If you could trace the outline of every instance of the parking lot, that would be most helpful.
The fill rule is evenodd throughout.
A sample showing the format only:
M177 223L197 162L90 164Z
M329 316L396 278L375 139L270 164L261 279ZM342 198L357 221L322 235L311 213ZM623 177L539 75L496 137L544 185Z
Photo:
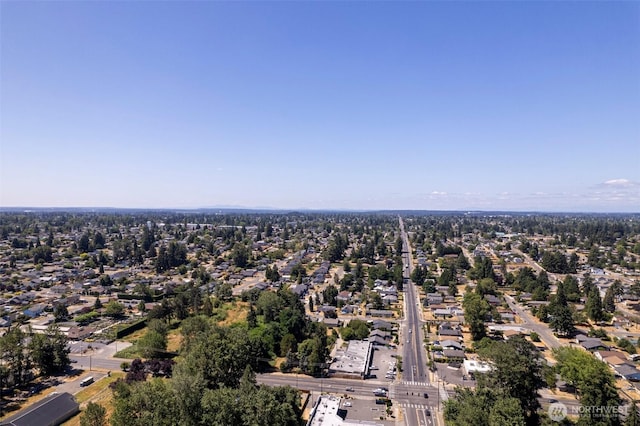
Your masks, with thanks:
M438 377L448 384L451 384L463 386L471 386L475 384L475 381L473 380L464 373L464 369L462 367L458 368L454 368L445 363L436 363L438 373Z
M392 379L398 375L388 375L388 373L393 372L393 368L396 367L397 360L395 356L397 355L397 350L385 347L380 347L376 346L374 348L372 360L370 368L370 376L375 375L377 380L394 380Z
M348 398L342 400L340 407L341 410L346 410L346 416L345 420L352 421L375 421L390 426L395 424L395 420L387 416L386 411L386 405L377 403L376 400L370 399L358 399ZM381 416L385 419L386 420L381 420Z

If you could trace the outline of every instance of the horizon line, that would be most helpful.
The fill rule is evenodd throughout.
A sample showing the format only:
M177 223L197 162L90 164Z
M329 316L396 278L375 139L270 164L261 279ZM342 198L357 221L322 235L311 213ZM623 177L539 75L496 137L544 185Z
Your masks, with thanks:
M486 210L482 209L421 209L409 208L375 209L323 208L310 208L306 207L292 208L268 207L224 206L200 207L118 207L66 206L62 207L42 206L0 206L0 212L12 212L19 211L23 212L38 211L71 211L75 210L92 211L151 211L174 212L197 212L218 210L223 211L235 210L269 212L319 212L372 213L397 212L423 212L446 213L504 213L535 214L592 214L639 215L640 211L594 211L584 210L578 211L556 210L527 210L505 209Z

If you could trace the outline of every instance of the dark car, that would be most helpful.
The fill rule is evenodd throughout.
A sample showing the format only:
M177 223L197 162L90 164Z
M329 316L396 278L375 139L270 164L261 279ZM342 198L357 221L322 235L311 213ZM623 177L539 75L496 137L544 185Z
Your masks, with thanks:
M424 392L426 393L423 394L424 398L428 398L428 396L429 398L428 393Z

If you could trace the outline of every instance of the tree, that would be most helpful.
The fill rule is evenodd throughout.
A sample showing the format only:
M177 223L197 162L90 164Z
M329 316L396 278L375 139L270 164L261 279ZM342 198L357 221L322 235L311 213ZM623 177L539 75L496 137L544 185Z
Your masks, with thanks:
M65 305L61 303L56 304L56 305L54 309L54 314L55 322L60 322L64 321L68 318L69 314L66 305Z
M423 286L424 283L427 275L427 272L425 268L424 268L420 265L419 265L412 271L411 276L411 280L418 286Z
M492 426L525 426L527 423L520 402L517 398L501 398L496 400L496 401L489 413L488 423Z
M604 314L602 305L602 301L600 297L599 290L595 286L590 292L587 299L585 306L585 311L589 319L590 319L596 322L601 322L604 318Z
M324 289L322 293L323 295L323 300L324 304L334 306L336 306L337 302L338 289L334 286L330 284Z
M104 314L107 316L114 317L114 318L122 316L125 308L124 305L114 300L112 300L106 304Z
M167 338L157 331L149 330L138 340L137 345L141 355L145 358L157 358L163 356L167 346Z
M231 258L237 267L243 268L247 266L251 255L250 249L246 246L240 243L236 243L233 248L231 254Z
M620 280L615 280L613 284L608 288L605 294L603 301L603 306L606 311L612 313L615 311L615 307L616 299L624 293Z
M561 335L567 336L572 334L575 330L573 316L571 309L567 305L556 307L551 313L551 318L550 325L552 329L556 332Z
M369 328L366 322L361 320L356 319L352 319L347 325L340 330L341 335L344 340L361 340L367 338L369 335Z
M567 300L566 289L567 285L566 282L558 284L556 295L552 299L551 303L547 306L547 312L551 318L550 325L553 330L559 334L564 335L571 335L575 329L572 312L568 305Z
M96 299L94 303L94 309L97 310L101 309L103 306L101 301L98 295L97 297L96 295Z
M602 301L604 310L607 312L612 313L615 311L615 297L611 287L609 287L605 293L604 299Z
M635 400L632 400L631 406L628 409L628 414L624 424L626 426L640 426L640 416L638 413L638 408Z
M29 375L29 371L31 366L31 361L26 350L25 343L25 335L19 327L9 328L6 334L0 337L0 359L4 360L3 364L6 368L6 381L17 387L22 385L26 382Z
M224 282L224 283L217 285L215 289L216 295L217 298L224 301L228 301L232 299L233 297L233 292L231 284L228 282Z
M279 279L281 278L276 265L273 265L273 267L267 266L265 270L265 277L267 281L274 282L281 280Z
M80 426L107 426L106 417L106 409L101 405L90 401L85 408L82 413L80 417Z
M497 397L495 392L490 389L483 388L475 390L459 387L455 388L455 396L444 402L444 417L446 425L457 426L491 426L489 419L490 409L494 404Z
M32 252L33 254L33 258L34 264L51 262L53 260L52 251L51 247L46 246L39 246L34 248Z
M615 425L619 424L618 416L600 417L598 409L606 410L607 408L619 406L620 402L613 374L605 363L595 358L589 353L577 348L564 346L554 349L553 353L557 361L557 370L566 382L576 387L581 397L581 404L591 409L581 411L579 423L587 425Z
M537 411L540 407L538 390L545 386L543 371L543 361L536 348L522 337L516 336L505 342L493 342L479 350L480 356L490 361L493 368L490 374L482 375L478 378L478 386L497 390L508 398L515 398L521 405L525 419L537 419Z
M463 305L465 321L468 325L471 333L472 339L476 342L486 336L485 319L490 310L489 303L479 295L471 292L467 292L464 297L463 301Z
M59 329L55 324L48 328L44 334L36 333L33 334L29 343L28 348L35 366L39 369L42 375L47 376L61 372L70 364L69 354L70 350L67 346L67 339L65 335L61 333Z

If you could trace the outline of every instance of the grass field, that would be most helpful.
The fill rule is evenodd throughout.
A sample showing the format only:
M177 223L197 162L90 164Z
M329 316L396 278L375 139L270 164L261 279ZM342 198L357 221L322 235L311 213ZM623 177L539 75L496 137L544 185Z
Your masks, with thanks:
M124 377L124 373L120 372L114 372L108 377L104 377L85 389L75 395L77 402L80 404L81 412L63 424L65 426L80 426L80 418L82 411L90 401L101 405L107 410L107 420L114 410L112 396L112 392L109 385L118 379Z

